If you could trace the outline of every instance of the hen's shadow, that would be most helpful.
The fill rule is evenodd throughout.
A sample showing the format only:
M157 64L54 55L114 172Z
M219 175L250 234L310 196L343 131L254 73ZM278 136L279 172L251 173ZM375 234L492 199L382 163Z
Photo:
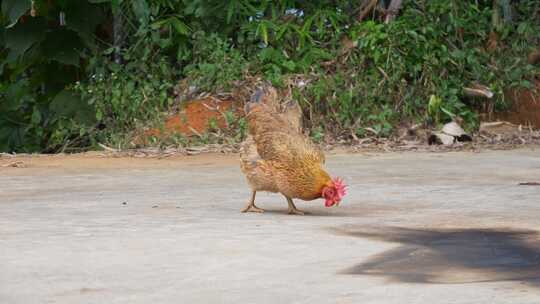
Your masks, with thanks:
M341 272L342 274L361 275L372 275L384 277L392 281L415 283L453 283L486 282L516 280L523 281L540 288L540 233L530 230L494 229L415 229L395 227L371 229L337 229L336 233L357 237L381 240L402 244L397 247L372 257L367 261L355 265Z

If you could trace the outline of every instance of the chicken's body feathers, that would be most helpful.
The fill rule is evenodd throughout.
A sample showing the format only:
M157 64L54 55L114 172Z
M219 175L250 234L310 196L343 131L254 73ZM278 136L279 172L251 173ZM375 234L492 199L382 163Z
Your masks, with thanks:
M302 134L300 109L296 103L290 102L282 108L276 100L277 95L272 88L267 94L256 95L246 107L249 132L249 136L242 145L241 152L241 167L250 185L254 191L260 191L279 192L289 198L298 198L304 200L313 200L321 197L321 190L332 180L322 167L325 161L324 154L311 141L308 137Z

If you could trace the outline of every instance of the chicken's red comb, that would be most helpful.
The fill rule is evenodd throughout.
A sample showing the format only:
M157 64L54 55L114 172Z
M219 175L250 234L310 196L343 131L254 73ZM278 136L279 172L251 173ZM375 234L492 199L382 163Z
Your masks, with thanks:
M341 178L337 177L333 179L333 183L335 188L337 192L337 195L339 199L343 198L347 193L347 186Z

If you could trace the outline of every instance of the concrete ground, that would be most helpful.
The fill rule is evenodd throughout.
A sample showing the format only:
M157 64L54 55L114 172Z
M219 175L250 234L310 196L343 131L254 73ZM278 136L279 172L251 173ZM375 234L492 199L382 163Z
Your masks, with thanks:
M530 149L492 152L341 154L329 156L328 171L344 178L350 186L349 194L338 208L325 208L322 201L297 202L299 209L309 212L306 216L285 215L287 202L279 195L263 194L258 196L258 205L268 210L263 214L239 214L250 195L239 169L235 156L205 155L187 158L141 159L86 157L39 157L19 159L25 168L5 167L12 159L0 158L0 303L12 304L49 303L404 303L540 303L540 186L517 185L521 182L540 182L540 150Z

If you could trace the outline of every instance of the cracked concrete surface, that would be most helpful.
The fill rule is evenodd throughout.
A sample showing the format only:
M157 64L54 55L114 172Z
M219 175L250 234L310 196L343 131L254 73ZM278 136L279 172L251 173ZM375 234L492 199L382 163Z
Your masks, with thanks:
M350 186L348 195L339 208L325 208L322 201L298 202L297 207L309 213L305 216L286 215L287 202L279 195L263 194L257 196L258 205L268 211L263 214L243 214L239 212L249 197L249 190L239 170L235 155L210 155L184 158L148 159L104 158L89 156L21 158L26 168L0 167L0 303L370 303L540 303L540 186L518 186L519 182L540 181L540 149L528 148L510 151L431 153L337 154L328 157L329 172L344 178ZM0 158L0 165L13 160Z

